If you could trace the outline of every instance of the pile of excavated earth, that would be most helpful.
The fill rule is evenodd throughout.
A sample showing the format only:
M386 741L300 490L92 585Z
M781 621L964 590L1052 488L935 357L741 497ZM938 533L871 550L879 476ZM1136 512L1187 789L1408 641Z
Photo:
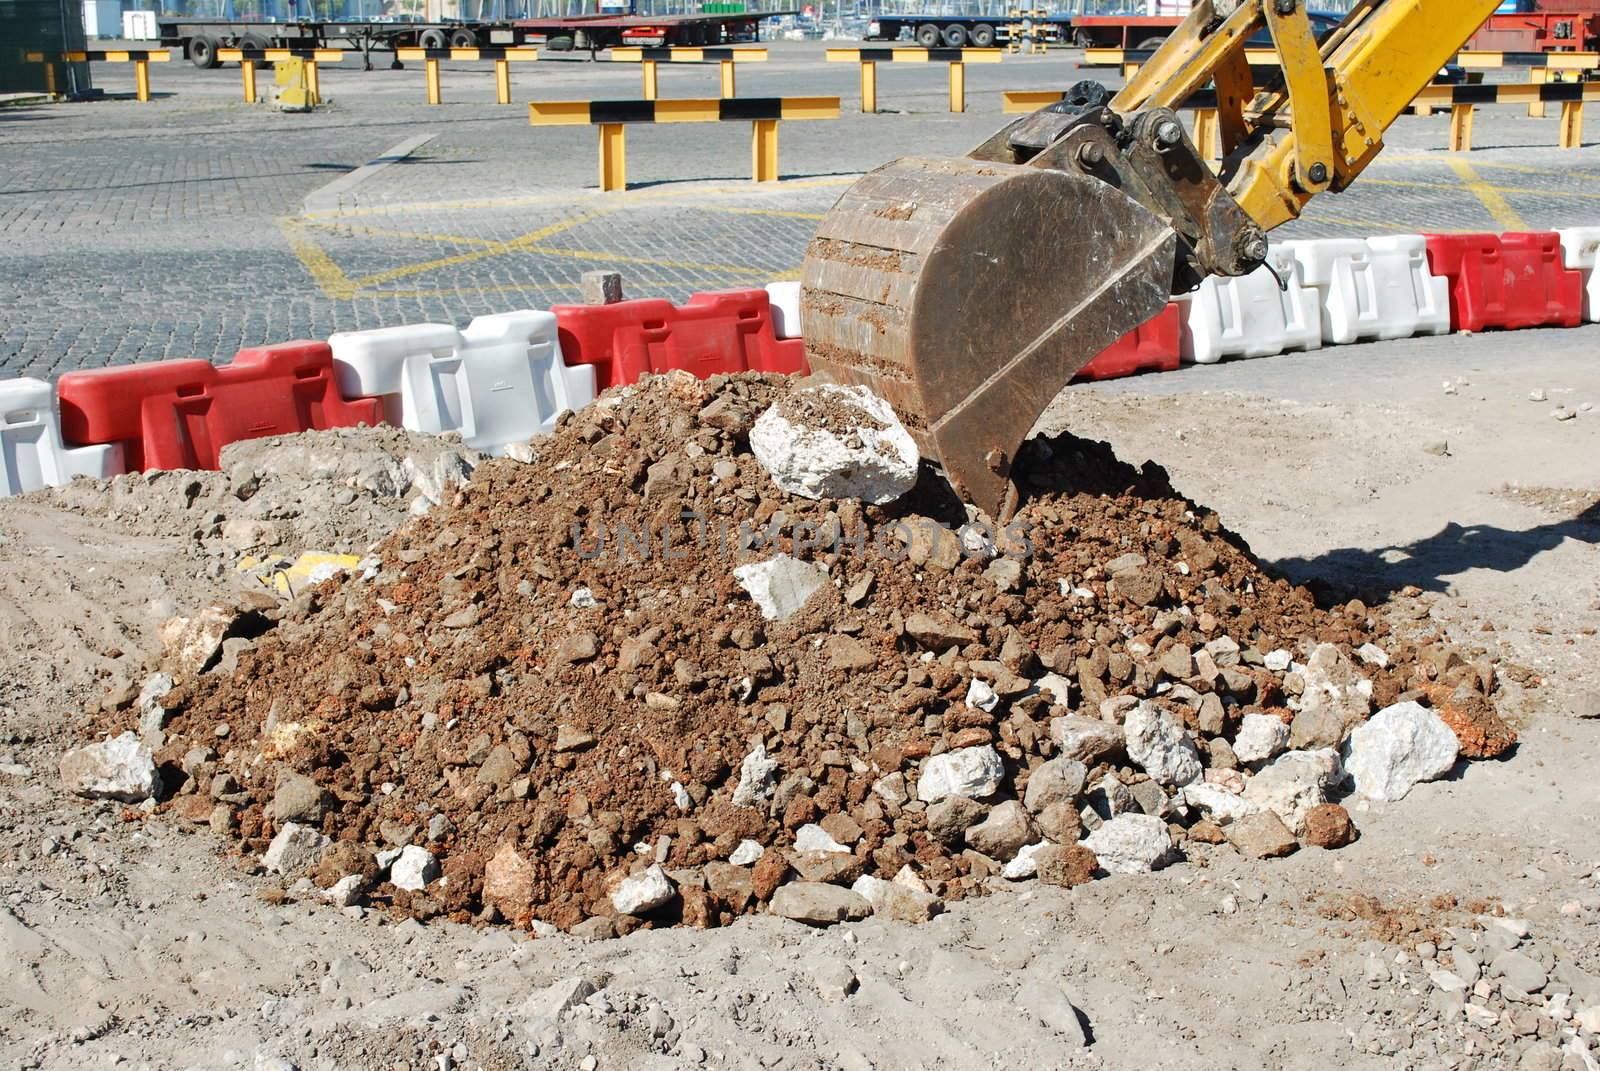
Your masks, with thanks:
M516 457L483 462L452 495L445 481L355 568L276 602L198 609L165 628L166 665L98 713L103 739L64 756L61 775L73 791L165 811L233 838L244 866L278 876L287 891L396 910L607 937L646 925L716 925L758 910L819 925L877 914L918 923L950 901L1027 880L1066 886L1227 850L1258 859L1347 844L1359 835L1341 799L1399 800L1416 784L1510 749L1516 736L1494 712L1495 671L1425 635L1402 635L1360 601L1335 602L1269 574L1212 513L1178 495L1157 468L1130 469L1102 446L1068 438L1031 441L1015 465L1022 504L1005 526L971 513L929 471L892 410L868 392L752 375L701 381L678 373L607 393Z

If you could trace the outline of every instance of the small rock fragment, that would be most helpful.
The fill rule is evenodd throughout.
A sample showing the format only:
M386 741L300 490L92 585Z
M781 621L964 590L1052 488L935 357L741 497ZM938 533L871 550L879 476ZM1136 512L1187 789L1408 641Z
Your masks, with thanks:
M848 888L836 885L811 882L791 882L778 888L771 898L770 909L772 913L781 917L813 925L826 925L865 918L872 913L872 906L865 898Z
M1298 842L1279 816L1270 810L1259 810L1240 817L1225 828L1228 839L1239 852L1249 858L1262 859L1280 857L1291 853L1298 848Z
M826 584L828 572L821 566L781 553L768 560L738 567L734 571L735 578L757 605L766 620L782 621L798 613L812 595Z
M1128 756L1159 783L1171 786L1183 786L1199 779L1203 771L1194 743L1175 716L1154 704L1145 702L1129 713L1123 725Z
M654 864L641 873L623 876L613 884L610 897L613 906L619 913L627 915L640 915L668 903L676 894L676 887L659 864Z
M60 759L60 773L65 789L80 796L136 803L155 797L160 792L161 782L151 753L135 733L129 731L107 740L69 750Z
M1354 842L1359 834L1346 809L1339 804L1325 803L1312 807L1306 814L1302 836L1306 845L1330 849L1336 849Z
M953 794L975 799L991 796L997 791L1004 776L1004 765L999 755L991 745L981 745L955 750L931 757L925 761L917 786L917 798L924 803L933 803Z
M401 850L400 854L390 865L390 882L397 888L410 891L420 891L440 876L441 871L438 861L430 851L418 845L408 845Z
M1087 836L1082 843L1095 854L1101 868L1111 873L1140 873L1158 869L1165 863L1171 851L1171 839L1165 822L1158 818L1142 814L1127 813L1115 816Z

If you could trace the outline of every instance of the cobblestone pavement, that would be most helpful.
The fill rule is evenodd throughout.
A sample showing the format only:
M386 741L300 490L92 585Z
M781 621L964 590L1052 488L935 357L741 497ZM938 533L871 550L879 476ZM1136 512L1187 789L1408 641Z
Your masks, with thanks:
M968 113L946 113L944 65L883 65L879 78L880 116L859 115L855 65L822 63L820 44L773 45L771 62L740 67L742 95L839 95L846 109L839 121L782 124L782 182L757 187L747 180L750 134L742 123L629 129L629 192L597 192L595 132L588 128L528 128L524 106L496 107L489 64L446 63L444 107L424 105L421 69L360 71L355 63L322 69L330 105L311 115L284 115L240 103L237 68L202 73L179 61L152 71L158 99L0 109L0 375L48 375L79 367L181 356L225 359L241 346L405 322L466 320L483 313L574 300L579 273L595 266L621 269L631 295L682 298L697 290L793 278L817 219L857 174L899 155L962 153L1001 125L999 90L1054 87L1107 72L1078 70L1076 51L968 68ZM1496 107L1479 112L1472 154L1444 153L1447 118L1405 118L1390 132L1390 148L1350 193L1320 199L1283 237L1568 226L1600 222L1600 149L1557 150L1557 123ZM638 66L567 56L514 69L516 99L630 99L639 96ZM716 66L662 66L664 96L715 95ZM98 64L95 81L113 95L131 93L132 68ZM400 162L354 173L392 147L424 134L431 138Z

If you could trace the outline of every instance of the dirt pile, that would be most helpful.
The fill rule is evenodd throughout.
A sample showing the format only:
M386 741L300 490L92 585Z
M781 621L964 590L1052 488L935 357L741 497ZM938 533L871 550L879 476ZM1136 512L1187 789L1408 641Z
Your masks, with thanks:
M791 497L777 490L746 444L755 418L797 386L774 376L697 381L674 375L604 396L536 445L534 462L489 461L452 497L379 544L375 573L337 578L299 599L224 672L178 682L155 719L130 708L107 719L108 730L143 724L163 771L167 809L233 834L289 882L306 877L341 900L363 894L414 914L546 922L598 935L676 921L706 926L758 908L821 923L878 911L916 920L1004 875L1073 884L1099 872L1148 869L1227 840L1249 856L1281 855L1303 842L1337 846L1354 834L1328 798L1342 778L1336 749L1372 712L1403 699L1450 706L1484 755L1515 740L1493 713L1494 671L1439 646L1404 643L1359 602L1320 610L1310 592L1268 575L1213 514L1176 494L1158 468L1127 468L1103 446L1066 438L1033 442L1017 465L1026 494L1015 521L1001 529L975 522L931 478L890 506Z

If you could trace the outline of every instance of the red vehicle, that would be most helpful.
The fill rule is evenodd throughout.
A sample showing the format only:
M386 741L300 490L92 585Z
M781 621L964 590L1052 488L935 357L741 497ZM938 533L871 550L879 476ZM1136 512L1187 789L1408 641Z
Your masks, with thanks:
M1498 13L1491 16L1465 47L1471 50L1518 52L1585 51L1600 50L1600 0L1533 0L1525 5L1530 10L1514 13Z

